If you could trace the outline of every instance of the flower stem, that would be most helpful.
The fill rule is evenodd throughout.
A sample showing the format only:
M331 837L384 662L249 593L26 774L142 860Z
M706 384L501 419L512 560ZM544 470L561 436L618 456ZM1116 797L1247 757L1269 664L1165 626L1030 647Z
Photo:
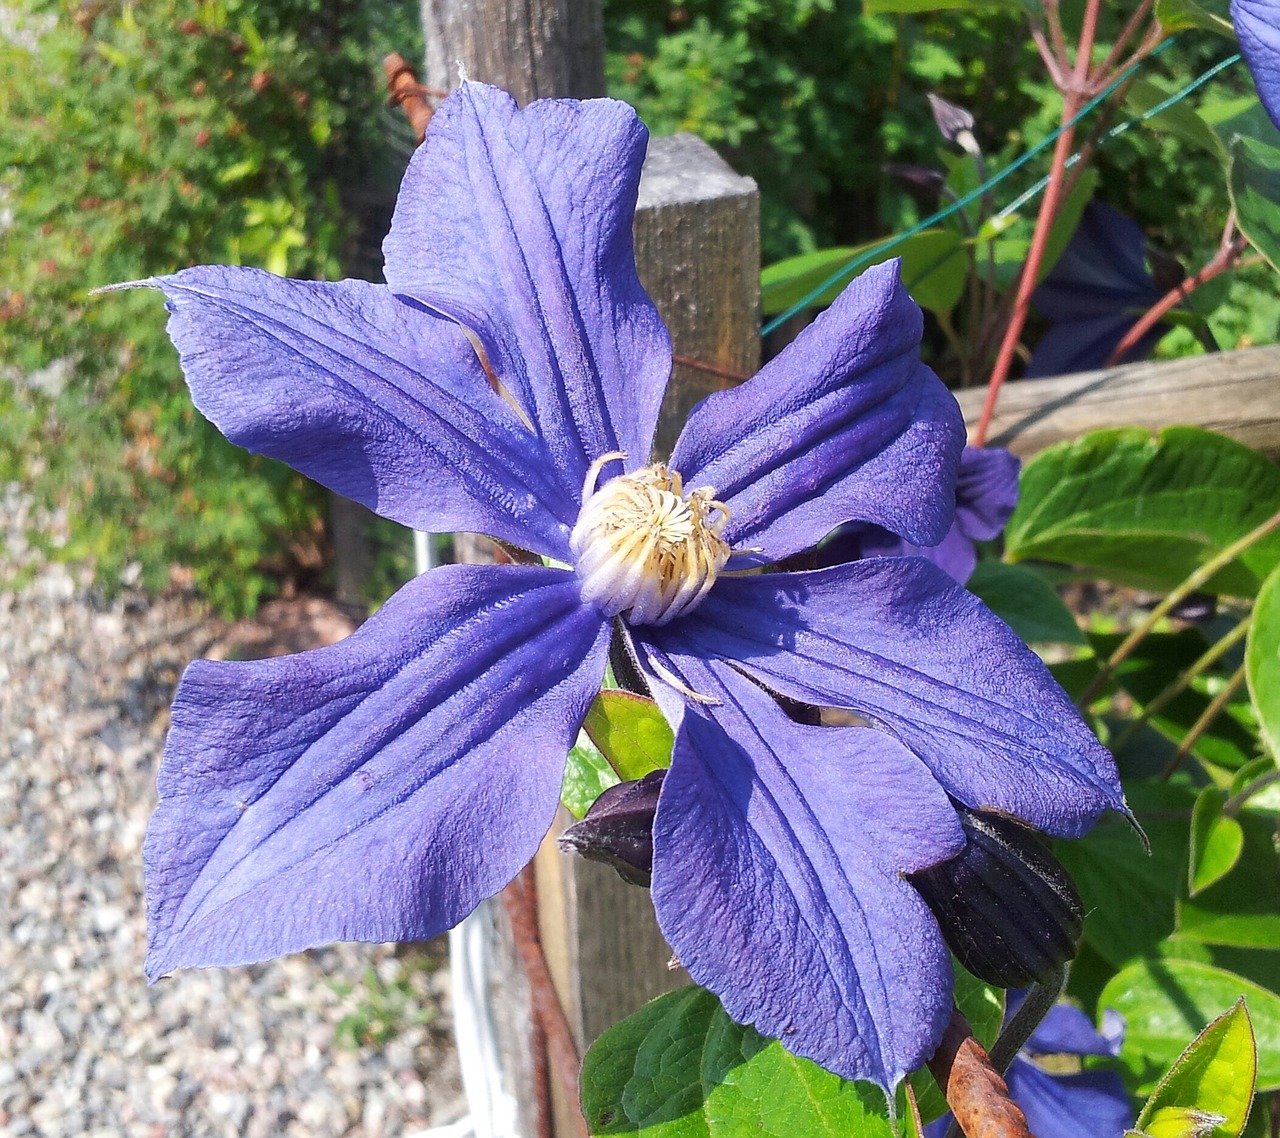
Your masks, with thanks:
M1173 699L1188 687L1190 682L1210 667L1247 634L1252 622L1252 613L1210 647L1151 700L1142 711L1111 744L1111 751L1118 754L1141 727L1158 713Z
M1160 776L1161 780L1167 782L1178 769L1186 755L1190 753L1195 744L1216 719L1236 692L1246 682L1246 666L1242 664L1209 704L1181 742Z
M1157 605L1143 622L1136 627L1117 648L1077 701L1077 706L1082 708L1092 701L1137 646L1172 609L1188 595L1198 589L1239 555L1280 527L1280 511L1251 531L1226 547L1190 575Z
M1105 366L1114 366L1170 311L1200 286L1234 267L1247 245L1246 238L1235 233L1234 209L1229 218L1222 240L1214 257L1197 272L1168 292L1135 323L1111 352Z
M1223 815L1229 817L1235 817L1245 805L1249 799L1263 789L1280 781L1280 769L1261 776L1248 784L1223 804L1222 811Z
M1001 1032L991 1049L991 1061L996 1070L1002 1074L1007 1070L1013 1059L1061 995L1065 986L1067 974L1065 966L1061 966L1044 981L1031 986L1017 1012Z

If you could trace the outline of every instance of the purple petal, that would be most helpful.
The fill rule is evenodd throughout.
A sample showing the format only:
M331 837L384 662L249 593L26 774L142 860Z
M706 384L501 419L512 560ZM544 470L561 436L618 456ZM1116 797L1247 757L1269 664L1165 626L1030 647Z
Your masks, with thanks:
M159 801L144 848L150 936L147 970L152 980L178 967L248 963L336 940L392 941L426 939L454 925L480 901L501 889L532 856L556 809L565 756L603 674L608 628L581 604L576 580L564 571L537 568L458 566L437 569L409 583L357 632L338 645L292 656L242 663L194 662L180 684L158 783Z
M843 1076L873 1080L889 1092L933 1051L950 1015L952 978L950 960L932 915L901 874L949 858L964 842L947 797L917 758L885 734L863 728L819 728L792 723L768 695L729 668L691 662L680 678L719 704L691 707L684 716L660 797L654 831L653 898L661 930L693 978L717 994L731 1017L781 1039L785 1047Z
M1012 1098L1026 1115L1031 1132L1038 1138L1120 1138L1133 1123L1134 1116L1128 1095L1120 1078L1115 1072L1091 1070L1069 1075L1050 1075L1025 1059L1015 1058L1006 1076Z
M546 477L547 456L541 444L490 386L465 335L456 324L398 300L384 287L357 281L328 283L288 280L248 268L201 267L145 282L165 292L171 315L168 326L197 406L233 443L280 460L387 517L424 530L484 532L562 559L568 557L567 536L577 514L577 500Z
M1280 13L1274 0L1231 0L1230 13L1245 60L1252 74L1261 101L1273 123L1280 129Z
M1018 483L1020 460L1004 448L966 447L961 458L956 490L956 526L970 539L976 541L992 541L1002 532L1018 501Z
M1031 1053L1044 1055L1061 1054L1115 1056L1119 1054L1122 1038L1109 1040L1097 1032L1089 1018L1078 1008L1068 1004L1056 1004L1050 1009L1027 1041L1025 1049Z
M610 100L536 102L521 111L504 91L466 82L438 110L402 184L391 231L384 244L389 285L454 318L477 334L495 371L544 439L555 476L568 494L579 495L588 464L606 451L625 450L631 468L647 464L659 407L670 369L670 341L657 311L639 283L634 262L631 224L648 133L628 105Z
M965 432L955 400L918 357L922 320L919 309L901 286L896 261L871 268L848 286L831 307L755 377L737 388L714 393L695 407L675 447L671 462L689 487L711 486L731 510L724 536L737 551L761 546L763 560L775 560L814 545L841 522L870 521L923 546L942 540L952 520L954 479Z
M1039 658L978 600L923 558L876 558L814 572L722 577L696 611L667 627L634 630L635 638L679 666L695 656L732 660L775 691L811 704L849 708L888 729L922 759L949 793L972 808L1003 810L1054 836L1080 836L1105 809L1125 809L1115 766Z

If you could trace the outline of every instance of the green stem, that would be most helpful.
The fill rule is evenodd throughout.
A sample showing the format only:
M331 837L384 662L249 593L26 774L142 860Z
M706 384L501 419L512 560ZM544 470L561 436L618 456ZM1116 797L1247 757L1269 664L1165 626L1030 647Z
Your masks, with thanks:
M1014 1058L1061 995L1066 983L1067 974L1065 966L1061 966L1044 981L1032 985L1017 1012L1001 1032L989 1052L992 1064L998 1073L1004 1074Z
M1183 739L1161 775L1161 780L1167 782L1173 775L1199 739L1218 716L1235 693L1246 682L1246 666L1242 664L1219 693L1214 698Z
M1252 622L1252 613L1228 633L1212 645L1147 704L1142 711L1111 744L1112 752L1118 754L1141 727L1163 709L1173 699L1188 687L1190 682L1214 664L1234 645L1246 636Z
M1118 668L1161 620L1187 596L1205 584L1218 572L1242 553L1266 537L1280 526L1280 511L1251 531L1226 547L1190 575L1153 609L1146 619L1134 629L1117 648L1077 702L1077 706L1084 708L1096 697Z
M1259 777L1248 784L1223 804L1222 811L1223 815L1229 817L1235 817L1251 797L1268 786L1280 781L1280 771L1273 771Z

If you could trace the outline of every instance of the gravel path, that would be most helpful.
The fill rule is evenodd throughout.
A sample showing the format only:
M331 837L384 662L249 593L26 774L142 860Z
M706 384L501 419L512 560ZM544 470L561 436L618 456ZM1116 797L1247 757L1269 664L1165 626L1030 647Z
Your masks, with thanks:
M145 940L140 854L172 692L185 662L214 648L228 631L187 596L151 601L132 590L106 603L63 566L46 564L21 538L27 505L15 486L0 487L0 557L0 1135L83 1136L267 1136L408 1135L465 1113L449 1036L446 969L438 943L397 952L390 946L341 945L251 968L185 971L148 989L142 971Z

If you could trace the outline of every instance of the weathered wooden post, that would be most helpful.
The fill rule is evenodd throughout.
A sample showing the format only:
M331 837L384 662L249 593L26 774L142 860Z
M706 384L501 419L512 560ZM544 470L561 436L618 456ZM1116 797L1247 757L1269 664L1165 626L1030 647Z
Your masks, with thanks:
M639 274L671 330L677 357L703 366L676 365L659 429L657 451L667 453L689 408L706 393L754 370L758 362L758 200L754 182L736 175L703 141L685 135L651 141L641 185L635 232ZM606 1027L682 980L667 968L670 953L657 929L648 892L623 884L611 870L561 854L551 836L536 860L539 935L551 977L580 1052ZM501 1076L467 1083L479 1136L532 1138L548 1132L533 1106L550 1088L557 1138L582 1133L564 1084L534 1060L541 1046L532 1006L538 997L523 973L509 911L489 901L453 939L451 952L458 985L457 1006L460 1046ZM546 96L588 97L603 94L603 35L598 0L422 0L426 48L424 83L430 87L453 89L461 66L469 78L502 85L522 103Z

